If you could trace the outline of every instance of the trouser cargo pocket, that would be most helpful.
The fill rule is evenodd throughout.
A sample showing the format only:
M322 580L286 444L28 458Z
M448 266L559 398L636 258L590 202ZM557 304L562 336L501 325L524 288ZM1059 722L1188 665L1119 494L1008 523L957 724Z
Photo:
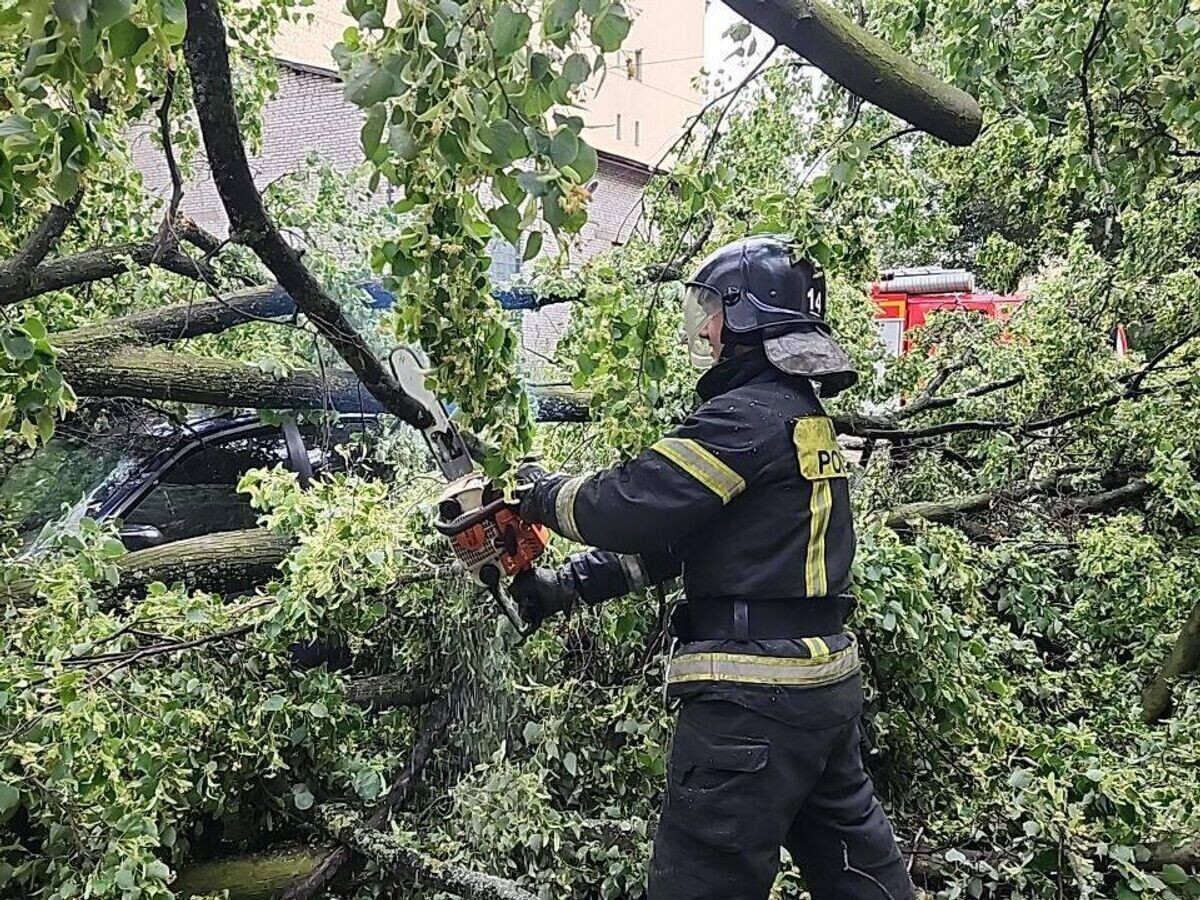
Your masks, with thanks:
M766 739L700 731L682 720L673 745L668 770L668 790L664 817L668 817L697 840L717 848L731 851L740 849L754 827L753 805L745 801L755 793L752 782L767 768L771 749Z

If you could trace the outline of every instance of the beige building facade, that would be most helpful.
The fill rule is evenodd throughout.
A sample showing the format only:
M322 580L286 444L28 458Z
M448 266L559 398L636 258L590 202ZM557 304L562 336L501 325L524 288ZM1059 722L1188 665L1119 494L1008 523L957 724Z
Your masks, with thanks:
M706 0L634 0L626 5L635 18L622 50L605 56L607 69L603 76L596 76L588 87L581 112L586 122L585 138L598 150L647 166L662 165L664 154L690 118L698 112L704 99L696 84L704 62ZM337 72L330 50L355 21L343 11L343 0L316 0L306 13L307 22L283 24L276 42L276 54L280 61L316 71Z

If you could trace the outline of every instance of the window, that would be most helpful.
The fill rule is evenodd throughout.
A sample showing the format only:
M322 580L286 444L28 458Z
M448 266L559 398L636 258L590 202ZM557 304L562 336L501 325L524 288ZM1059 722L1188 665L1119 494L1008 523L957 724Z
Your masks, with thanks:
M622 140L622 117L619 112L616 117L616 140Z
M217 437L199 445L160 475L156 487L121 517L125 525L151 526L161 532L164 543L214 532L255 527L257 514L250 506L248 495L236 491L237 484L242 475L251 468L269 467L288 462L288 454L282 434L272 427L249 435L244 433L223 440Z
M634 146L640 146L640 120L635 120L634 141Z
M643 80L643 49L638 49L633 51L631 55L627 55L626 60L626 75L629 80L635 80L639 82Z
M378 450L383 431L382 423L376 418L359 418L347 416L326 424L302 425L300 429L303 437L309 461L315 476L336 472L345 472L364 477L382 477L386 471L378 457Z

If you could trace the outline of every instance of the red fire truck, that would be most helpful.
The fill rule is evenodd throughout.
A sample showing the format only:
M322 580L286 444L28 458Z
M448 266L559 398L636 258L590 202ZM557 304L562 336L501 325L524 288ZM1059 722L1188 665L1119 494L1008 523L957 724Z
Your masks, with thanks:
M908 330L922 325L931 312L943 310L978 311L991 318L1007 318L1026 297L1020 294L1003 295L987 292L975 292L974 275L963 269L911 268L886 271L871 287L871 295L877 307L876 320L881 340L893 356L898 356L909 349Z

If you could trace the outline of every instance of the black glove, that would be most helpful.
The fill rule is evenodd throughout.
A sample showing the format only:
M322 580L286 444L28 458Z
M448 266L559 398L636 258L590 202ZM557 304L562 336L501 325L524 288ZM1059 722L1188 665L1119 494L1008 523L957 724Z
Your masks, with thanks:
M522 500L532 489L534 485L548 474L540 464L527 459L518 465L515 482L515 499L509 506L515 511L519 510ZM486 504L502 496L503 492L498 486L493 483L489 482L484 493L483 500Z
M521 573L513 580L509 591L517 602L521 618L535 628L547 618L562 612L569 612L580 596L572 576L560 570L539 567L532 570Z

